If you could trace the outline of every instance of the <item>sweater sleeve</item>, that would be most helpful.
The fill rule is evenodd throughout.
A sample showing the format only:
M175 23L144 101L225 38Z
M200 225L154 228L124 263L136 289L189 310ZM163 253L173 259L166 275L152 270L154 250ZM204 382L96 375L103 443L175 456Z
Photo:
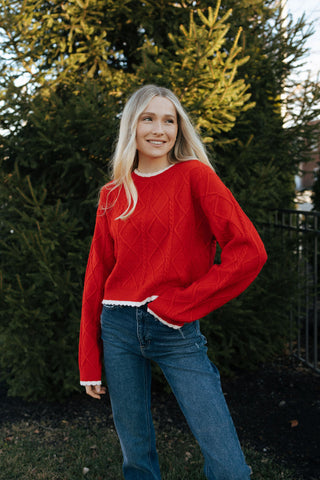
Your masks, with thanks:
M185 288L171 289L163 293L155 300L149 304L148 309L151 314L171 325L179 326L198 319L217 309L244 291L256 277L267 259L266 252L258 233L231 193L214 172L208 166L192 178L193 195L197 203L207 218L213 237L221 247L221 263L213 265L206 274Z
M79 357L80 383L83 385L96 385L101 383L102 359L102 349L100 319L105 282L113 267L115 262L113 240L109 232L106 211L105 209L107 192L105 187L101 192L99 204L96 216L96 222L88 260L84 284L79 344Z

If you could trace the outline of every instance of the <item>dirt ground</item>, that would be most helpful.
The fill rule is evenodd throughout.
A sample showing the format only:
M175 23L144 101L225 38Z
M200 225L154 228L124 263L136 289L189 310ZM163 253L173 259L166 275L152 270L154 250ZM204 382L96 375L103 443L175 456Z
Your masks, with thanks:
M294 361L285 358L271 364L263 365L254 373L240 373L232 379L222 381L223 389L241 442L276 458L278 462L290 467L305 480L320 480L320 457L319 453L320 433L320 376ZM35 420L43 420L58 424L62 419L81 418L87 423L93 418L104 423L112 422L109 403L107 399L100 402L93 400L83 394L76 395L63 404L50 403L46 402L28 403L17 398L8 398L3 384L0 388L0 422L13 422L28 418ZM182 429L188 428L172 394L160 393L155 386L153 393L153 409L154 419L160 427L170 424L177 425Z
M243 374L237 377L232 381L226 381L223 386L224 391L241 440L250 444L260 451L270 452L278 459L294 469L304 480L320 480L320 375L314 373L309 369L294 361L290 361L286 358L276 363L262 366L259 370L252 374Z

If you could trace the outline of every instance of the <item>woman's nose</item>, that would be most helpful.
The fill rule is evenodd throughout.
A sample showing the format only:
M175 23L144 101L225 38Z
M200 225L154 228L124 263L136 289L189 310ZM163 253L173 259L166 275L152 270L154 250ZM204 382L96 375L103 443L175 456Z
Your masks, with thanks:
M160 121L158 122L159 121L154 121L153 124L153 132L156 134L162 134L163 132L163 126L161 122Z

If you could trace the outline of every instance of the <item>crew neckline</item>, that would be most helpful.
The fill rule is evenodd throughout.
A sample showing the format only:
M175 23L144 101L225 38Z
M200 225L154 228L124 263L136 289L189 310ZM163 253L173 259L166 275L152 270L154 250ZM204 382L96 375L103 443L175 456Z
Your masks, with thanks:
M140 172L137 168L134 171L135 174L141 177L151 177L156 176L168 170L176 164L172 164L160 170L155 172L147 173Z

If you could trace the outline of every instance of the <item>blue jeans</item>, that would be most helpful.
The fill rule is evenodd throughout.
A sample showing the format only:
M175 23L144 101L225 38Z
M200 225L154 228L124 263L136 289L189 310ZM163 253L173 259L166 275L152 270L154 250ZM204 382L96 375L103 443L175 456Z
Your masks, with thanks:
M155 433L151 413L151 361L155 361L161 368L200 447L205 460L204 472L208 480L250 480L250 468L246 464L231 417L222 392L218 370L209 360L207 354L206 339L200 332L198 321L184 325L181 329L175 330L161 323L146 311L146 307L109 306L104 305L101 317L102 335L106 376L115 425L120 442L123 455L123 472L126 480L160 480L161 478L156 448Z

